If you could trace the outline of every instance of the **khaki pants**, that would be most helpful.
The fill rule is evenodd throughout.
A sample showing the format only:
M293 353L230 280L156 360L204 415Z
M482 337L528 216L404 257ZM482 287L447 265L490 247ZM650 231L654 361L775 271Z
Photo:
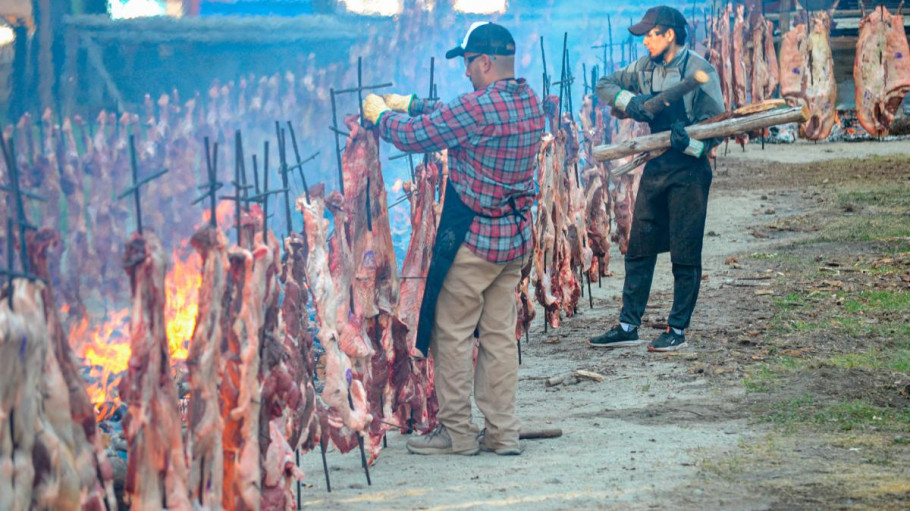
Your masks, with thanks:
M479 430L473 423L470 396L472 384L477 405L485 417L485 444L494 449L518 446L520 424L515 415L518 366L517 342L515 336L517 313L515 292L523 265L520 259L506 264L491 263L478 256L462 244L444 282L438 298L431 348L435 369L435 386L439 403L438 420L445 426L453 441L453 449L458 451L476 447ZM475 373L472 361L475 327L479 330L480 340Z

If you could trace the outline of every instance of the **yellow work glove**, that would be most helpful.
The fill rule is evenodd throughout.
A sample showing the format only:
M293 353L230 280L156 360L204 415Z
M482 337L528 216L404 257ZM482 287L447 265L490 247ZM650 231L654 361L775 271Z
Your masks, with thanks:
M372 124L377 124L380 117L383 113L390 110L390 109L382 97L371 93L364 98L362 105L364 120Z
M382 96L388 107L395 112L405 113L409 113L411 103L415 96L413 95L386 94Z

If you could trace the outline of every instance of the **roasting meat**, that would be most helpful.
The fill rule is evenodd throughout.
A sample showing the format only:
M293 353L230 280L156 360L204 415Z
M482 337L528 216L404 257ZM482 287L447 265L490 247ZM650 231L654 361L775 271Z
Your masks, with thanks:
M344 227L345 217L342 198L335 192L329 199L335 222L335 234L327 251L328 221L324 217L326 201L322 196L322 189L314 187L310 192L310 201L301 196L297 201L297 208L303 213L308 252L306 258L306 277L312 291L318 331L317 335L325 350L322 357L325 368L325 375L321 397L326 406L325 412L320 414L320 429L322 435L328 435L340 452L348 452L356 445L355 431L363 431L372 420L367 410L362 382L355 380L350 357L339 347L339 332L350 320L352 295L350 287L350 277L352 270L351 254Z
M363 318L369 319L382 312L391 313L398 302L399 289L397 267L391 237L385 189L379 160L378 135L361 127L356 116L345 120L350 133L342 159L345 207L347 212L349 235L352 242L355 275L353 284L356 301L362 309Z
M827 11L811 12L809 25L801 23L792 28L782 39L780 56L781 66L781 95L792 105L803 104L809 107L810 119L799 127L801 135L810 140L821 140L827 138L835 124L837 86L833 73L833 60L829 42L831 19Z
M6 288L0 296L0 358L6 361L16 361L0 372L0 469L4 475L0 479L0 509L15 511L31 511L36 472L33 455L40 432L36 429L42 410L42 388L43 372L47 347L47 334L40 285L22 279L13 281L12 289ZM6 296L9 292L14 296L12 310Z
M738 4L735 9L735 17L732 35L732 70L733 102L736 108L747 105L748 78L750 75L751 61L750 57L747 53L746 42L746 32L747 28L744 13L746 7L742 4Z
M284 298L282 304L282 321L284 325L284 362L291 385L286 381L281 382L287 393L284 400L289 409L289 414L286 420L287 437L289 445L308 451L312 449L319 437L318 422L316 415L316 397L313 379L315 372L315 356L312 338L308 330L309 321L307 308L308 292L306 277L306 254L307 240L297 233L291 233L285 240L285 249L287 258L284 264L281 278L284 285Z
M191 242L202 259L202 276L199 289L198 310L188 357L190 395L187 442L190 461L189 487L193 504L204 509L221 509L224 468L222 440L224 425L219 406L220 386L222 374L221 344L223 335L222 318L227 276L227 240L218 228L207 224L192 237Z
M177 409L176 387L170 371L170 363L164 321L164 280L166 268L165 255L157 238L148 232L143 235L136 233L128 243L124 255L124 267L130 277L132 300L130 324L131 354L128 371L121 382L120 395L128 406L128 413L123 422L125 435L129 446L129 455L125 489L129 496L131 510L138 511L166 508L190 510L187 467L181 432L181 422Z
M757 103L771 98L778 84L779 78L779 67L773 39L773 25L762 16L759 10L753 10L750 16L750 25L752 46L751 73L751 103Z
M303 363L300 351L296 344L288 344L279 317L279 277L280 253L277 239L271 231L258 233L256 241L259 247L265 247L270 256L263 258L260 266L264 266L265 291L262 297L263 309L262 325L259 332L261 361L259 379L261 383L259 449L261 463L262 491L261 510L266 511L291 510L293 501L292 484L302 473L294 466L293 453L287 438L293 435L295 443L301 426L296 418L302 411L302 392L299 384ZM288 457L293 467L288 467Z
M612 189L613 216L615 220L616 228L611 237L613 241L617 243L622 254L627 252L636 196L643 168L641 167L624 175L613 178ZM613 138L618 141L628 140L648 134L649 130L646 124L633 122L630 118L619 121L618 129ZM614 164L618 166L627 162L631 158L617 159Z
M48 353L47 361L46 400L52 400L46 407L56 419L55 426L61 438L66 440L67 448L71 453L78 475L82 509L91 510L115 507L111 467L97 431L94 411L86 391L86 384L80 372L79 364L72 350L58 315L53 290L49 284L42 287L42 298L51 348ZM47 283L52 282L48 261L49 253L59 242L59 236L52 230L46 228L27 234L27 244L31 270Z
M593 148L604 143L606 130L604 119L604 112L602 108L594 108L592 95L586 95L580 117L583 130L585 163L582 175L584 179L585 209L585 220L587 231L588 244L592 252L593 259L587 275L592 282L596 282L603 276L608 276L609 252L610 244L611 208L604 164L595 160L593 156Z
M534 227L535 239L532 279L534 283L536 300L544 307L545 320L554 328L559 326L561 303L553 288L554 258L558 226L556 221L564 221L562 217L556 217L554 213L558 198L557 189L556 142L552 135L546 134L542 139L538 155L537 178L540 191L537 206L537 214Z
M910 49L905 31L903 17L898 14L892 15L886 7L880 5L861 20L854 67L856 114L861 125L871 136L880 137L888 134L896 112L910 88Z
M415 428L424 432L432 429L436 426L434 402L435 398L429 394L432 387L431 362L418 353L416 348L418 319L436 235L436 207L435 194L439 171L434 161L426 165L420 164L415 169L415 182L408 185L411 214L411 237L403 264L398 307L398 320L400 327L393 324L394 355L391 374L392 385L396 393L394 400L395 409L393 421L405 432ZM395 328L401 328L400 334L395 334Z

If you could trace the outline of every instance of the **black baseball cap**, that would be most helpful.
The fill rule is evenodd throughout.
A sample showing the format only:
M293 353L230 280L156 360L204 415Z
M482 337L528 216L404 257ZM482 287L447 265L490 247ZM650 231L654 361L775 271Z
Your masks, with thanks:
M640 36L647 34L650 30L659 25L677 29L685 29L687 25L686 20L682 13L676 9L668 6L658 6L648 10L639 22L629 27L629 30L633 35Z
M447 59L461 57L467 52L491 55L515 55L515 42L509 31L503 26L490 22L477 22L472 24L460 45L448 51L445 55Z

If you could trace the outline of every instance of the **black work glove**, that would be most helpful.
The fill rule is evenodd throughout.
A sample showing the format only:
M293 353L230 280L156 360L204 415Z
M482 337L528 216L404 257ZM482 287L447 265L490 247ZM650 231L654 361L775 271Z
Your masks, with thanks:
M676 121L671 125L670 136L670 143L672 148L680 152L684 151L688 148L690 141L690 137L685 130L684 124L680 121Z
M653 96L649 94L640 94L633 97L626 106L624 111L627 116L638 122L648 122L653 120L653 115L644 109L644 103Z

